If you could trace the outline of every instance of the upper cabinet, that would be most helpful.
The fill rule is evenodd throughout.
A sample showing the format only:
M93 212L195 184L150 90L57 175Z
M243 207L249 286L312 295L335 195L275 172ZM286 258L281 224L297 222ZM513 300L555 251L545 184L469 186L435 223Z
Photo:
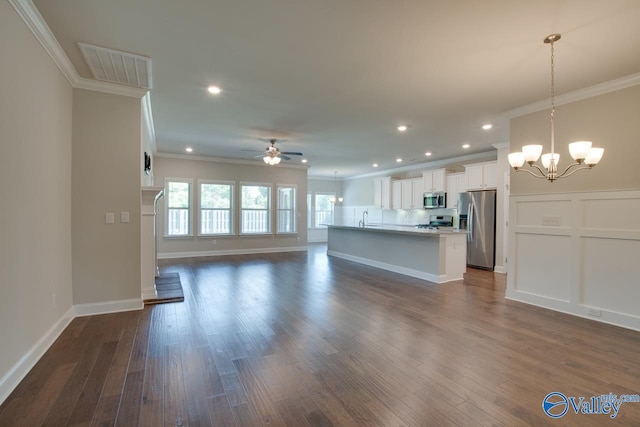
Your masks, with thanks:
M440 192L445 191L445 176L446 172L445 169L438 169L422 172L423 176L424 192Z
M379 178L374 178L374 207L382 209L391 209L391 177L383 177Z
M497 161L492 162L488 162L469 165L465 165L465 170L467 181L467 191L478 190L497 189Z
M466 173L454 173L446 175L446 186L447 192L446 207L453 209L457 208L458 200L458 194L467 191L467 182Z
M402 181L398 180L399 181L393 181L392 184L392 209L402 209Z
M417 178L413 179L412 178L413 184L412 190L413 194L413 209L423 209L424 205L423 194L424 196L424 182L423 178Z

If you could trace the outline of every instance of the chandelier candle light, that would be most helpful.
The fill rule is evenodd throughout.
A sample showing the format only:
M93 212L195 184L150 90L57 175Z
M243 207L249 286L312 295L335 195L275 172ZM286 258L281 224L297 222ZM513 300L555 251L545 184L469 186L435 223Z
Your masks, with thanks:
M550 117L551 123L551 153L542 154L543 145L524 145L521 152L515 152L508 155L509 162L516 172L522 170L527 172L537 178L547 179L552 182L560 178L567 177L579 170L593 168L601 159L604 152L603 148L592 147L592 141L582 141L574 142L569 144L569 153L576 162L571 164L559 175L557 166L559 161L559 154L555 152L554 130L555 98L554 57L554 43L561 39L561 34L552 34L545 38L543 42L551 45L551 113ZM536 168L540 173L540 175L528 169L521 169L525 162L528 163L529 167ZM541 162L546 171L535 163L541 156Z

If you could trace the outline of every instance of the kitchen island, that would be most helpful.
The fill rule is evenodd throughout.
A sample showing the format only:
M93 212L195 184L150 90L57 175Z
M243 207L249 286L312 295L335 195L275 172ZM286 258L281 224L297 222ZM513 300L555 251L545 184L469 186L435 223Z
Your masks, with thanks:
M419 229L408 226L381 225L360 227L339 225L328 225L328 255L403 274L436 283L442 283L462 279L466 268L466 232Z

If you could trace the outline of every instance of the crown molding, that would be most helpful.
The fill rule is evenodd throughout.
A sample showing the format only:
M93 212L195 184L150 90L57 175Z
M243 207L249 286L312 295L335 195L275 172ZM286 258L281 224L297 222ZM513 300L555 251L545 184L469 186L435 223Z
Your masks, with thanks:
M591 86L554 97L556 106L567 104L620 90L640 84L640 73L636 73L631 75ZM502 113L503 118L510 119L550 108L551 99L549 98L544 100L509 110Z
M349 180L381 176L388 176L395 173L405 172L418 169L429 170L436 168L445 167L450 164L475 160L495 160L497 157L497 151L495 150L472 154L429 162L425 162L403 167L385 170L343 178L343 180ZM313 179L317 179L316 177L312 177Z
M83 89L100 92L137 98L143 98L149 91L148 89L144 89L125 85L121 85L113 83L78 77L78 80L73 85L74 88Z
M80 77L70 60L35 6L31 0L7 0L11 5L63 74L73 88L84 89L119 95L141 98L146 94L147 90Z
M510 148L510 144L507 140L507 142L497 143L491 145L498 150L502 149L506 149Z
M272 166L266 164L261 160L257 161L249 160L218 157L203 156L179 154L167 153L158 153L160 152L154 154L156 158L162 158L184 160L191 160L222 163L240 164L247 165L267 167L271 167L301 169L309 169L309 166L305 165L301 165L282 162L280 164Z

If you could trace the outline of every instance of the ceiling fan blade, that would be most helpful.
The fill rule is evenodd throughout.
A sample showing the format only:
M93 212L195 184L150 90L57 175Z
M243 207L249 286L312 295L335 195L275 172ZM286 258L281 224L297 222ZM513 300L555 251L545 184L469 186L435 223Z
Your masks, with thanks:
M290 155L294 155L301 156L304 154L300 152L280 152L283 154Z
M285 160L291 160L291 158L285 155L282 154L284 153L280 153L280 156L278 156Z
M288 141L286 139L268 138L256 138L259 140L269 143L276 143Z

